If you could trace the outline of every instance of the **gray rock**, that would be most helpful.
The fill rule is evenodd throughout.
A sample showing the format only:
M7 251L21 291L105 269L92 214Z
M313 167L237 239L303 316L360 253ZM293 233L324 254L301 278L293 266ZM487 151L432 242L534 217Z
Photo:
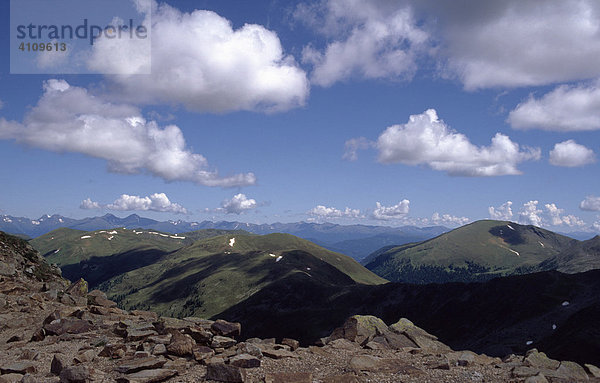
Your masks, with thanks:
M216 335L212 338L211 347L214 348L228 348L234 346L237 342L233 339L228 337Z
M222 363L212 363L207 366L207 370L206 377L207 380L213 380L221 382L242 383L246 381L246 373L243 369L233 366Z
M545 376L544 375L540 373L540 374L533 376L528 377L525 381L524 383L549 383Z
M229 359L229 364L233 366L244 368L253 368L260 367L261 363L260 359L259 359L254 356L247 354L239 354Z
M130 374L125 377L118 378L117 381L119 383L156 383L161 382L170 378L178 374L177 370L169 369L154 369L150 370L145 370L137 372Z
M166 363L165 359L153 357L149 357L147 358L141 358L129 360L123 362L119 364L115 370L118 372L129 374L143 370L152 369L158 369L162 367Z
M241 335L241 323L234 323L219 319L214 322L210 327L213 332L218 335L229 337L233 337Z
M15 373L23 375L27 373L35 373L36 371L35 365L31 362L27 361L22 361L20 362L14 362L4 365L0 367L0 371L2 375L7 374Z
M560 363L559 361L548 358L546 354L542 352L540 352L536 349L532 349L527 352L523 362L524 365L532 367L545 368L555 370L559 367Z
M50 372L55 375L60 375L63 369L70 365L73 361L65 355L63 354L54 354L51 364Z
M88 366L82 365L78 365L64 368L60 374L60 383L84 383L88 382L98 375L98 374L95 370Z
M156 344L153 349L152 352L153 355L163 355L167 353L167 350L165 345L163 344Z
M586 369L593 377L600 378L600 368L597 367L591 364L586 364L584 365Z
M566 361L562 361L556 372L562 375L569 379L583 380L587 380L589 379L585 370L582 366L574 362Z

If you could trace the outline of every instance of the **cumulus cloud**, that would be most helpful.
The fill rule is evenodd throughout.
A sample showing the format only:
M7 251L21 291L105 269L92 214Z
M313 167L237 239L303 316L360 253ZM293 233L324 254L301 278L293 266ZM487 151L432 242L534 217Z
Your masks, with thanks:
M600 211L600 197L592 196L587 196L580 204L580 206L579 206L581 210L592 211Z
M522 208L519 212L519 223L530 225L538 226L542 226L543 221L541 215L543 211L538 209L537 206L540 202L536 200L532 200L524 204Z
M246 24L242 27L234 30L230 21L211 11L195 10L189 13L181 11L166 4L155 5L152 15L151 75L139 75L147 70L140 62L140 55L132 54L127 46L114 47L115 41L99 41L91 61L95 70L105 73L129 73L109 77L114 87L114 95L120 95L130 102L149 104L163 103L181 105L192 111L203 112L223 112L245 110L281 111L303 105L309 93L309 85L305 72L298 66L293 57L285 54L276 33L256 24ZM115 57L114 49L121 49L122 60L108 60L107 57Z
M466 224L470 222L470 218L464 217L455 216L448 214L442 214L435 212L432 216L429 222L436 225L451 226L461 226Z
M347 218L358 218L362 216L360 210L347 207L343 210L338 209L333 207L328 207L321 205L319 205L309 211L308 214L315 217L322 219Z
M555 203L549 203L544 205L544 210L538 209L539 200L532 200L525 203L519 213L519 223L528 225L541 226L548 225L555 226L559 226L563 225L571 227L581 227L585 226L585 222L581 219L573 215L563 215L564 209L559 209Z
M386 164L395 163L401 163L407 165L418 165L425 164L435 170L444 171L453 176L493 176L522 174L517 167L518 163L528 160L536 160L540 158L540 148L521 147L507 136L497 133L493 138L490 146L479 147L472 144L466 136L451 129L442 121L438 117L435 109L430 109L419 115L411 115L407 124L390 126L379 136L376 146L379 151L379 161Z
M561 215L564 213L564 209L560 209L553 203L549 204L545 204L545 208L548 215L550 219L551 225L555 226L562 225L566 225L570 227L581 227L585 225L585 222L579 218L573 215Z
M165 193L155 193L149 196L143 197L132 195L123 194L113 202L109 204L103 205L88 198L81 203L80 208L85 209L97 209L104 208L109 210L122 211L144 211L167 212L178 214L188 214L188 210L176 203L171 202Z
M598 36L600 13L600 3L594 0L568 0L557 2L538 0L522 0L486 1L470 0L457 2L421 1L411 1L417 9L425 13L424 17L434 18L438 27L436 36L440 45L440 60L447 59L441 66L448 73L458 76L467 89L498 87L532 86L600 77L600 68L597 64L597 59L600 55L600 40Z
M538 99L531 95L527 101L519 104L509 115L508 121L514 129L536 129L567 132L572 131L587 131L600 129L600 91L599 82L589 85L581 85L577 86L561 85Z
M245 195L240 193L235 195L230 199L223 201L221 205L222 207L220 210L224 211L227 214L241 214L247 211L254 209L258 207L258 205L255 199L250 199Z
M498 207L488 207L489 214L491 219L498 220L503 220L507 221L512 219L513 215L512 209L511 207L513 203L512 201L508 201Z
M401 218L405 216L409 213L410 207L410 200L404 199L397 204L389 207L383 206L380 202L376 202L376 207L373 212L372 217L377 220L389 220Z
M97 202L93 201L89 198L87 198L80 204L80 208L82 209L89 210L98 210L102 208L100 204Z
M550 162L552 165L566 167L575 167L584 166L595 162L595 155L594 151L582 145L578 144L573 140L568 140L563 142L555 144L554 148L550 152Z
M9 122L0 118L0 139L13 139L22 144L51 151L81 153L89 156L107 160L109 171L128 174L147 172L168 181L190 181L201 185L227 187L251 185L256 181L254 173L240 174L221 178L217 171L211 171L204 156L194 153L187 148L182 131L175 124L160 128L155 121L146 121L137 108L128 105L105 102L88 93L86 89L69 85L66 81L53 79L44 83L44 93L38 103L25 117L23 123Z
M386 1L325 0L309 4L299 4L294 15L326 36L330 42L321 50L309 45L303 49L303 62L313 65L312 82L321 86L329 86L339 81L354 77L372 79L411 79L417 69L416 58L417 54L428 38L428 34L418 26L411 8L404 4Z

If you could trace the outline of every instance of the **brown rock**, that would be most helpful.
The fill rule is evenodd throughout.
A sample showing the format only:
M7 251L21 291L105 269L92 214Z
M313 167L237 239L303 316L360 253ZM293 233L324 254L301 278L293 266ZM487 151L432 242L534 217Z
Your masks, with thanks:
M282 342L281 343L290 347L291 351L294 351L299 348L300 345L298 341L293 339L287 338L283 338Z
M273 349L265 348L261 350L264 356L274 359L292 358L297 357L294 353L289 351L283 350L277 350Z
M125 344L106 344L102 351L98 354L99 356L113 358L113 359L120 358L124 356L127 350L127 348Z
M585 368L593 377L600 378L600 368L597 367L591 364L585 364L584 366Z
M246 381L246 373L243 369L233 366L222 363L212 363L207 366L206 380L213 380L221 382L242 383Z
M157 321L158 319L158 315L156 312L139 310L132 310L129 314L134 315L142 318L145 320L153 321Z
M419 347L430 352L439 353L451 352L450 348L441 342L437 341L437 337L428 333L415 325L409 320L405 318L401 318L399 321L389 327L395 333L404 335L407 337Z
M562 375L569 379L582 380L588 380L587 374L584 368L580 365L574 362L568 361L562 361L556 372Z
M542 352L540 352L536 349L532 349L527 352L523 362L524 365L532 367L545 368L555 370L559 367L560 363L559 361L548 358L546 354Z
M209 347L204 346L200 346L195 348L193 352L194 358L197 361L203 361L208 359L212 357L215 353L213 349Z
M115 370L118 372L129 374L143 370L152 369L158 369L162 367L166 363L165 359L153 357L149 357L147 358L141 358L129 360L123 362L118 365Z
M128 342L131 342L143 340L150 336L154 336L159 334L158 333L152 329L138 329L132 328L134 329L130 329L126 330L126 337Z
M265 379L265 383L312 383L313 378L311 373L299 372L293 372L291 373L280 373L266 374Z
M72 284L67 288L66 293L72 296L82 297L86 297L88 293L88 283L82 278L76 282Z
M228 337L216 335L212 338L211 345L212 348L228 348L236 345L237 342L233 339Z
M335 375L323 378L323 383L360 383L360 382L357 376L353 374L345 374L341 375Z
M88 305L104 307L105 308L112 308L117 307L117 306L116 302L109 300L104 297L98 296L88 295Z
M167 369L153 369L151 370L145 370L137 372L130 374L125 377L118 378L117 381L119 383L156 383L164 381L178 374L177 370Z
M0 383L20 383L24 376L20 374L12 373L11 374L7 374L3 375L0 376Z
M44 329L46 332L46 334L53 335L61 335L66 333L73 334L78 334L88 332L92 330L93 326L87 321L79 319L71 318L61 318L44 325Z
M195 325L185 329L184 332L189 335L198 343L202 344L209 345L212 339L213 335L210 331L208 331L202 327Z
M540 374L533 376L528 377L525 381L524 383L549 383L545 376L544 375L540 373Z
M342 327L343 329L343 338L359 344L363 346L370 341L376 336L384 333L389 330L387 326L379 317L356 315L349 318Z
M42 328L40 328L33 333L30 341L35 341L35 342L44 340L46 335L46 331Z
M23 351L19 358L21 360L38 360L40 355L39 351L26 349L26 350Z
M193 350L196 343L189 335L185 335L180 333L176 331L173 334L171 341L167 347L167 351L171 354L179 356L193 355Z
M355 343L343 338L341 339L337 339L332 341L327 344L330 347L335 349L348 350L355 350L360 347Z
M241 323L234 323L219 319L212 323L211 329L215 334L224 336L229 337L235 337L241 334Z
M253 368L260 367L261 363L260 359L256 358L257 357L247 354L240 354L230 358L229 363L230 365L242 368Z
M264 358L260 348L254 344L245 342L244 342L237 344L237 353L240 354L248 354L256 357L260 359Z
M35 373L36 371L35 365L33 363L25 361L20 362L14 362L4 365L0 367L0 371L2 375L7 374L15 373L23 375L27 373Z
M51 364L50 372L55 375L60 375L63 369L70 365L72 363L72 359L68 358L66 355L62 354L54 354Z
M96 351L92 349L88 349L90 350L83 351L78 354L74 359L75 364L79 364L93 361L95 359L96 355Z
M90 381L98 377L99 373L91 367L83 365L77 365L79 366L65 367L60 374L60 383L85 383Z
M154 346L152 352L153 355L163 355L167 353L167 350L165 345L159 343Z
M512 377L519 378L524 378L537 375L540 371L539 368L524 366L515 366L511 371L511 373Z

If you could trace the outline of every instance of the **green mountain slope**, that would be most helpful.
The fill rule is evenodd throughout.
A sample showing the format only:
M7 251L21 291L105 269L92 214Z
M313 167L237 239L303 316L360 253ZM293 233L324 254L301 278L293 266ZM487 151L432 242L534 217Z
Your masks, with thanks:
M152 264L124 273L104 283L99 287L124 308L153 309L164 315L211 317L240 302L273 283L299 273L323 284L340 286L361 284L381 284L387 282L366 269L351 258L322 248L308 241L286 234L273 234L262 236L228 234L199 241L174 252Z
M557 270L561 272L572 274L600 268L600 235L585 241L577 242L559 254L546 261L542 262L539 268L541 270Z
M389 249L369 257L366 262L366 267L377 274L392 281L419 283L486 280L499 276L524 273L537 270L539 264L557 255L579 241L533 226L503 221L484 220L469 224L424 242L409 244Z
M64 276L71 280L76 280L82 277L88 281L91 287L95 287L100 283L125 272L157 262L161 258L198 240L231 233L248 234L244 231L233 231L209 229L180 234L176 235L149 230L136 229L132 230L120 228L87 232L73 229L60 228L30 241L31 245L43 255L49 263L56 264L61 267Z

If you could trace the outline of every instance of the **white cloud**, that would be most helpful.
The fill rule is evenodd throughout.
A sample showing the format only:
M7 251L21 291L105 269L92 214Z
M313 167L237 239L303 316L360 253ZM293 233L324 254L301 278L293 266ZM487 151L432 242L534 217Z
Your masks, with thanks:
M600 197L592 196L587 196L580 204L580 209L588 211L600 211Z
M309 84L305 73L296 63L293 57L285 54L276 33L256 24L246 24L237 30L233 29L230 21L211 11L197 10L190 13L182 12L166 4L155 5L155 10L152 15L152 32L151 75L141 75L137 74L109 76L116 88L113 96L120 95L130 102L149 104L165 103L185 106L188 110L200 112L221 112L245 110L281 111L303 105L309 93ZM107 60L106 57L114 57L114 43L107 40L106 44L98 44L92 60L95 64L93 69L106 73L143 73L146 69L134 55L132 59L127 47L123 45L122 60Z
M600 91L599 82L592 85L581 85L577 86L561 85L539 98L530 96L528 100L520 104L509 114L508 121L514 129L537 129L566 132L573 131L587 131L600 129Z
M538 209L539 201L533 200L524 204L522 208L519 212L519 223L529 225L539 226L539 227L547 225L552 226L560 226L565 225L571 227L581 227L585 226L585 222L580 218L573 215L563 215L564 209L558 208L556 204L552 203L545 204L544 207L545 211Z
M401 218L405 216L409 213L410 205L410 200L404 199L397 204L389 207L383 206L380 202L376 202L376 208L373 212L373 218L377 220L388 220L397 219Z
M69 85L66 81L53 79L44 83L44 93L36 106L26 115L22 124L0 119L0 138L13 139L20 143L34 147L57 152L73 152L107 160L109 171L130 174L144 171L168 181L190 181L202 185L227 187L249 185L256 183L254 173L240 174L222 178L217 172L209 170L206 158L188 150L182 131L175 125L160 127L153 121L147 122L136 107L119 104L112 104L101 100L88 93L86 89Z
M319 205L309 211L308 214L322 219L347 218L360 218L361 214L360 210L347 207L343 210L338 209L333 207L328 207L321 205Z
M256 200L247 198L247 196L240 193L235 195L231 199L223 201L221 205L223 211L227 214L240 214L249 210L254 209L258 206Z
M416 59L417 53L428 39L428 34L418 26L410 7L387 1L324 0L312 5L302 4L296 9L295 16L325 34L329 41L328 45L321 51L310 45L303 49L303 62L313 64L312 82L321 86L329 86L339 81L354 77L373 79L381 78L390 79L411 79L417 68ZM321 15L320 19L314 15Z
M89 198L87 198L80 204L80 208L82 209L89 210L97 210L101 209L101 205L97 202L93 201Z
M435 109L429 109L422 114L410 116L408 123L401 125L394 125L389 127L380 135L376 145L379 151L379 161L383 163L401 163L407 165L416 165L425 164L435 170L444 171L453 176L493 176L522 174L517 168L517 164L523 161L540 159L540 149L523 147L523 150L507 136L497 133L492 139L491 145L486 147L479 147L472 144L466 136L450 129L443 121L439 120Z
M511 207L513 203L512 201L508 201L498 207L488 207L489 214L491 219L498 220L502 220L507 221L512 219L513 215L512 209Z
M182 206L176 203L171 202L165 193L156 193L145 197L123 194L116 200L109 204L103 205L88 198L82 202L80 208L85 209L96 209L105 208L110 210L123 211L144 211L167 212L178 214L188 214L188 211Z
M436 211L432 216L430 222L436 225L451 226L461 226L466 224L470 222L470 218L464 217L455 216L448 214L440 214Z
M552 165L566 167L575 167L584 166L595 162L595 155L594 151L582 145L578 144L573 140L568 140L563 142L555 144L554 148L550 152L550 162Z
M550 219L551 225L556 226L561 225L565 225L571 227L581 227L585 225L585 222L579 218L573 215L561 215L564 213L564 209L560 209L553 203L551 204L545 204L545 208L548 215Z
M541 215L544 211L537 209L539 201L533 200L524 204L522 208L519 212L519 223L528 225L541 226L543 221Z
M540 85L600 77L600 68L597 64L600 53L600 41L598 37L600 14L600 4L595 0L566 0L562 1L526 0L483 1L471 0L457 2L421 1L414 0L413 4L434 19L439 28L436 36L440 41L441 59L447 58L448 62L440 65L448 72L457 75L468 89L495 87L511 87Z
M595 231L600 233L600 221L596 221L592 226L592 229L595 230Z
M342 158L346 160L353 161L357 160L358 156L357 154L358 150L364 150L369 148L373 146L373 143L369 141L363 137L355 138L346 141L344 154Z

